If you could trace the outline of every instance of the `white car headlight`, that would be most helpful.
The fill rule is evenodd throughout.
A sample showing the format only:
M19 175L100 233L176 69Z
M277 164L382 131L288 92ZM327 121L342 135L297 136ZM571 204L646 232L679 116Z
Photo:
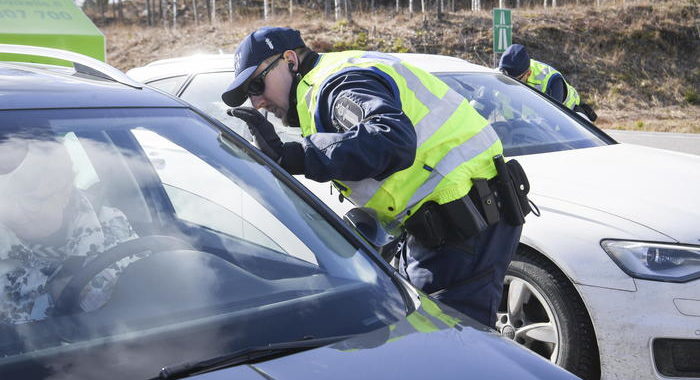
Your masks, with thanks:
M601 240L601 246L623 271L635 278L671 282L685 282L700 278L700 247L696 246L630 241L611 240Z

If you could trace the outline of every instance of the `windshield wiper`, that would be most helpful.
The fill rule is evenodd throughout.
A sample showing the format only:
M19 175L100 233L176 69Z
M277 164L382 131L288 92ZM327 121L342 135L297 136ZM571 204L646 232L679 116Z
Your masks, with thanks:
M196 362L186 362L164 367L160 371L159 376L153 379L178 379L223 368L256 362L273 358L274 357L284 356L303 351L324 346L349 338L354 335L347 335L343 336L338 336L319 338L308 337L302 340L278 343L274 343L262 346L249 347L209 359Z

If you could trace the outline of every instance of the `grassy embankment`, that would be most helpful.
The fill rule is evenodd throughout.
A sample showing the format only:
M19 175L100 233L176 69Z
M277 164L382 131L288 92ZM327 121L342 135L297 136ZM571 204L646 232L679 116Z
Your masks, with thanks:
M523 9L514 11L514 41L528 46L531 56L558 68L600 115L597 125L606 128L700 133L700 7L697 0L679 0L667 2L621 4L598 7L568 6L552 9ZM106 36L108 62L123 70L142 65L151 61L202 52L232 52L237 41L252 30L262 25L284 25L300 29L309 45L322 52L349 49L434 53L458 56L479 64L492 65L490 12L466 12L448 13L440 22L432 16L397 14L386 11L372 15L355 13L353 22L326 20L319 11L297 8L293 18L283 13L266 21L252 16L240 16L233 22L180 26L176 29L114 24L99 26Z

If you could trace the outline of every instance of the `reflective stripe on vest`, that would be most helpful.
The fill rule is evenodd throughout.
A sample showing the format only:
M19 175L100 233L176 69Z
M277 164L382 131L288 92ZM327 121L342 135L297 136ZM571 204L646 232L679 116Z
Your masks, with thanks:
M546 93L547 88L549 81L552 76L557 74L561 76L564 81L566 93L566 97L563 102L566 107L572 109L580 103L580 98L578 93L564 78L556 69L546 64L530 59L530 67L531 73L527 80L527 84L535 88L541 92Z
M352 51L348 52L323 54L317 66L304 77L297 89L297 98L301 100L297 106L303 135L307 136L317 132L319 92L328 80L344 72L352 70L368 70L385 78L398 94L401 101L402 110L414 125L417 137L417 148L415 161L411 167L393 174L382 181L370 179L340 183L342 193L357 205L374 208L382 218L402 218L426 201L432 200L442 204L465 196L471 187L471 178L480 177L491 178L496 174L491 160L493 156L502 152L500 140L485 119L474 110L465 99L433 75L405 63L394 57L379 53Z

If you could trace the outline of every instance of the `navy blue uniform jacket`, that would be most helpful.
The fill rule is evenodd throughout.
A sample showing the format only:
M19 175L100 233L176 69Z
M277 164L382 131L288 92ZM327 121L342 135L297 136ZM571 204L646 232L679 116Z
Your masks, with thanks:
M401 103L392 80L384 77L372 71L359 69L340 74L327 80L321 89L318 105L320 124L317 120L317 133L306 137L303 142L306 177L316 181L324 182L332 179L354 181L370 178L381 180L412 165L415 157L417 143L415 129L408 117L403 113ZM348 123L348 119L360 121L354 124ZM343 112L353 112L350 118Z

